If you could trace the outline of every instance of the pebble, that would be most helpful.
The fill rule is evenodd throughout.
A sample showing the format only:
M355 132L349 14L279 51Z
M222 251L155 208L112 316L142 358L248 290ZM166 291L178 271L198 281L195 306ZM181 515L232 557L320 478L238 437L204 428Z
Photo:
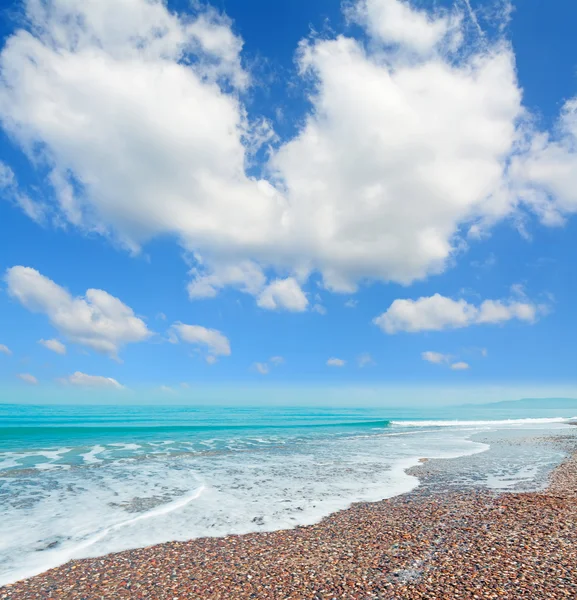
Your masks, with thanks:
M0 600L100 600L104 599L201 600L362 600L555 599L577 599L577 451L551 474L549 487L541 493L496 493L480 490L461 492L436 490L425 485L410 493L377 503L361 503L334 514L315 525L281 531L174 542L88 559L76 560L32 578L0 588ZM427 479L427 466L435 461L422 461L420 477Z

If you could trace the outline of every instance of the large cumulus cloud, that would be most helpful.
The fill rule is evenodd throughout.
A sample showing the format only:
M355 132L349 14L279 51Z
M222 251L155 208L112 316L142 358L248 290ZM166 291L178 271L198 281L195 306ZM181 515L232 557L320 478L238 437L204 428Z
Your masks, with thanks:
M275 145L257 177L247 167L255 148L271 135L270 123L249 117L242 96L252 81L241 60L243 42L227 19L212 9L198 7L189 15L175 14L158 0L26 0L25 7L29 28L15 31L0 54L0 118L5 129L33 159L53 191L53 205L42 210L56 220L110 236L135 252L151 237L170 234L197 260L189 290L191 297L213 296L228 285L253 295L262 308L300 310L309 304L301 289L312 272L319 272L326 289L352 292L364 279L407 283L442 271L464 245L468 233L480 233L525 206L535 210L550 225L574 209L574 110L569 102L563 117L564 130L560 139L528 130L511 46L503 40L468 45L466 18L459 10L427 12L400 0L360 0L347 6L347 16L365 30L363 40L343 35L302 41L297 54L300 73L310 89L310 109L294 138ZM269 299L276 281L288 281L299 304Z

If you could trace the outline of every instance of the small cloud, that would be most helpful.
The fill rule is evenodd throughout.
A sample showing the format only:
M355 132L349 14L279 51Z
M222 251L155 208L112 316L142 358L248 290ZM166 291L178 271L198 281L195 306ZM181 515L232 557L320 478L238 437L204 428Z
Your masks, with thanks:
M12 169L4 162L0 161L0 191L4 192L9 199L16 205L20 207L27 216L40 224L45 218L46 207L40 202L33 200L26 194L21 191L15 175Z
M22 373L17 375L18 378L25 382L29 384L36 385L38 384L38 381L36 377L30 374L26 373Z
M556 259L548 257L541 257L534 261L526 264L530 268L550 268L557 262Z
M465 328L474 325L502 324L512 320L517 320L533 325L541 315L546 314L546 305L540 305L514 298L503 300L485 300L478 305L472 304L463 299L456 300L438 294L428 297L422 297L416 300L408 299L396 299L384 313L372 320L387 334L395 334L401 332L417 333L418 332Z
M210 365L215 365L218 360L216 356L214 355L210 355L206 356L206 362Z
M66 289L33 268L17 265L6 270L4 277L8 293L30 311L45 314L62 336L73 342L117 360L119 351L127 344L144 342L153 335L142 319L136 316L133 310L118 298L101 289L88 289L83 296L72 296Z
M464 362L458 362L451 364L451 369L454 370L467 370L471 367L468 363Z
M345 307L348 308L354 308L358 305L358 301L355 299L348 299L344 304Z
M312 308L312 312L315 312L321 315L326 315L327 313L327 311L325 307L319 304L315 304Z
M5 345L4 344L0 344L0 353L2 353L6 355L12 355L12 351Z
M109 377L90 375L78 371L65 378L59 379L62 384L68 384L81 387L98 388L126 389L116 380Z
M230 356L231 352L230 343L227 337L219 331L214 329L210 329L197 325L189 325L179 322L175 322L172 326L169 332L169 341L172 343L178 343L179 339L183 342L191 344L202 348L208 352L206 359L209 364L214 364L217 356Z
M56 339L52 339L48 340L41 339L38 343L50 350L58 354L62 355L66 354L66 347L63 343Z
M338 358L329 358L326 363L327 366L334 367L344 367L346 363L346 361Z
M285 310L295 312L301 312L306 310L308 305L308 299L295 278L291 277L284 279L278 279L267 285L257 298L257 303L259 307L270 310Z
M279 366L285 362L284 358L281 356L273 356L266 362L257 362L252 365L252 369L263 375L269 374L271 367L275 367Z
M438 352L430 351L426 351L421 354L423 360L435 364L444 364L450 361L450 355L446 355Z
M357 360L359 368L365 368L363 367L375 365L374 361L369 353L364 353L360 355L359 356Z
M158 390L164 393L171 394L176 394L177 392L175 389L169 386L164 385L160 385L162 386L159 386Z
M433 364L442 365L447 365L453 370L466 370L470 368L470 366L468 363L461 361L450 363L455 357L448 354L439 353L439 352L428 351L421 353L422 359Z
M479 240L486 239L489 235L488 231L477 224L474 224L468 229L467 236L474 240Z
M14 173L12 169L8 165L1 161L0 162L0 190L4 190L14 188L16 184L16 178Z
M183 382L179 385L184 389L189 389L190 387L190 386L187 382Z
M512 294L521 298L525 298L526 296L525 288L523 284L519 283L515 283L510 286L510 290Z
M265 363L258 362L253 364L253 366L256 371L262 375L267 375L270 371L270 370L269 366Z
M473 261L470 263L472 267L485 270L489 269L497 264L497 260L495 256L492 252L485 260L481 261Z
M468 347L462 348L460 354L477 358L482 357L480 358L485 358L488 356L488 352L487 348L481 347L476 347Z
M163 312L159 312L156 316L157 319L159 320L166 321L167 317L166 316Z

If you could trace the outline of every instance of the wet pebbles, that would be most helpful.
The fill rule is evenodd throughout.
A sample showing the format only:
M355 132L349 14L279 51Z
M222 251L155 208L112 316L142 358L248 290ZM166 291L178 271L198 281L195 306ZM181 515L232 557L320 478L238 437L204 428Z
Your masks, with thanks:
M431 485L424 485L415 492L377 503L357 504L314 525L291 530L169 543L95 558L74 561L33 578L0 589L0 599L28 600L177 599L309 599L313 600L420 599L440 600L497 598L543 600L577 598L577 453L554 472L548 489L541 493L497 494L480 490L441 493ZM425 481L430 461L415 469Z

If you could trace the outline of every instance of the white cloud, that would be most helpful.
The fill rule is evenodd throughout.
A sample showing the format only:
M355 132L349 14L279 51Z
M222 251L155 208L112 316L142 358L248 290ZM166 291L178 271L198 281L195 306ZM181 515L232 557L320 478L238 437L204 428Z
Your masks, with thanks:
M486 300L481 304L479 313L476 322L479 323L498 323L514 319L525 321L530 323L535 321L538 313L545 309L533 304L527 302L507 301L504 302L500 300L495 301L491 300Z
M42 345L46 348L58 354L62 355L66 354L66 347L63 343L58 340L54 339L47 340L41 339L38 343Z
M61 379L61 383L67 383L75 386L84 387L100 388L123 389L125 388L114 378L86 374L79 371L77 371L68 377Z
M26 194L21 191L15 175L12 169L4 162L0 161L0 197L3 195L10 201L19 207L31 219L39 223L45 219L46 208L42 203L33 200Z
M359 356L357 360L359 368L365 368L363 367L375 365L375 363L373 359L369 353L364 353L360 355Z
M259 362L255 363L254 363L253 367L254 367L256 371L262 375L266 375L270 372L270 368L268 364Z
M4 162L0 161L0 191L12 188L15 184L15 176L13 170L7 165Z
M253 261L246 260L235 263L222 264L205 268L194 267L191 272L193 279L187 286L190 299L211 298L216 297L223 288L229 286L256 297L258 306L270 310L284 310L299 312L306 310L309 301L294 276L283 279L276 279L269 283L261 268ZM325 315L326 311L322 305L315 304L311 310Z
M6 355L12 355L12 351L9 348L9 347L3 344L0 344L0 353L2 353Z
M454 359L454 357L450 355L432 351L427 351L422 353L423 360L427 361L434 364L441 365L449 366L453 370L467 370L471 367L468 363L461 361L456 362L452 362Z
M32 268L19 266L7 269L5 277L9 294L15 298L30 311L46 314L54 327L71 342L86 346L94 350L116 358L119 351L125 344L141 342L147 339L151 334L143 320L135 316L132 309L104 290L88 289L83 297L74 297L65 289Z
M161 385L158 389L160 392L168 394L176 394L179 392L173 388L169 386L163 385Z
M338 358L330 358L326 361L327 366L334 367L344 367L346 363L346 361Z
M354 308L357 306L358 302L356 299L348 299L344 304L345 307L348 308Z
M26 373L22 373L17 375L18 378L25 382L29 384L36 385L38 384L38 381L36 377L30 374Z
M441 13L433 14L424 10L418 10L410 5L406 0L361 0L352 6L355 7L349 11L349 17L356 20L365 27L372 37L385 44L394 44L418 53L428 53L434 50L446 37L456 36L456 40L449 40L453 43L460 41L460 31L461 19L458 13L453 14Z
M285 359L281 356L273 356L266 362L255 362L252 366L252 368L262 375L265 375L269 373L272 367L277 367L285 363Z
M323 305L319 304L315 304L312 308L312 312L315 312L321 315L325 315L327 314L327 310Z
M481 27L478 19L476 14L471 5L470 0L462 0L465 4L469 18L474 26L481 37L485 37L485 34Z
M215 365L218 360L216 356L212 355L207 355L205 358L206 362L210 365Z
M172 325L171 330L172 341L176 342L179 339L184 342L206 348L209 354L214 357L221 356L229 356L231 353L230 343L227 337L219 331L214 329L210 329L197 325L189 325L178 322ZM207 360L211 365L216 361L212 360L209 361L207 356Z
M445 364L451 359L450 355L443 354L438 352L430 351L426 351L421 354L423 360L435 364Z
M458 362L451 364L451 369L454 370L467 370L471 367L468 363L464 362L460 361L462 362Z
M4 80L0 113L4 124L28 150L39 140L46 144L45 158L53 171L50 178L61 214L70 222L99 231L118 226L118 236L132 248L151 235L164 232L180 233L189 239L212 240L212 249L250 236L256 224L270 210L257 182L243 173L247 151L242 142L254 137L235 92L246 87L249 77L240 64L241 39L233 34L229 22L212 10L200 11L192 18L181 18L157 0L102 0L94 3L81 0L54 0L49 3L25 2L25 7L32 34L20 30L13 34L0 57Z
M477 310L463 299L456 301L436 294L431 297L422 297L415 301L408 299L396 299L385 313L374 319L374 323L387 333L391 334L401 331L417 332L427 330L441 330L447 328L467 327L475 317Z
M526 294L524 285L520 283L515 283L510 286L510 290L512 294L519 297L524 298L527 296Z
M308 304L308 300L298 283L294 278L289 278L285 279L278 279L269 284L258 297L257 303L260 307L272 310L278 310L283 309L295 312L301 312L307 309Z
M556 136L546 133L537 134L532 137L528 150L514 157L512 163L512 176L518 193L541 217L544 222L550 225L557 225L563 223L564 215L577 212L577 95L564 104L556 130L558 132Z
M236 264L226 264L213 268L209 274L196 268L191 271L195 278L189 284L187 289L190 297L194 299L199 298L208 298L216 296L221 289L226 286L232 286L242 291L256 296L264 290L266 283L266 278L259 266L251 261L242 261Z
M482 261L472 261L471 264L472 267L484 270L488 270L497 264L497 260L494 254L490 253L486 259Z
M559 194L559 208L575 206L570 143L573 123L569 104L564 119L568 141L543 140L515 162L515 186L507 168L526 130L517 124L524 115L512 48L502 41L458 47L466 33L461 12L422 11L400 0L357 0L348 14L369 33L369 44L343 35L306 41L299 46L300 75L313 82L310 110L295 138L279 146L262 170L270 180L247 174L256 145L272 134L264 121L249 122L238 92L251 82L241 65L242 40L232 32L231 23L214 12L197 9L192 17L181 17L156 0L53 0L49 3L25 2L28 31L16 31L1 50L0 120L21 147L50 170L54 215L83 229L111 235L133 251L153 236L172 235L200 261L188 290L192 298L212 296L228 284L255 296L263 308L304 311L308 303L301 288L312 271L320 272L325 286L336 291L354 291L361 280L372 279L405 283L442 271L463 245L463 236L468 228L480 232L519 209L517 190L527 183ZM550 220L552 212L531 188L525 202ZM266 269L289 276L265 285Z
M402 331L408 332L437 331L467 327L475 324L500 323L515 319L530 323L534 322L540 313L546 312L546 307L528 302L521 302L514 300L485 300L478 306L468 303L465 299L455 300L436 294L430 297L422 297L417 300L403 299L396 299L385 312L372 321L386 333L392 334Z
M505 44L452 54L443 50L443 38L459 26L460 18L447 16L437 18L397 1L373 1L355 3L374 42L368 49L352 38L318 39L301 45L300 64L302 72L312 77L316 85L311 98L314 107L296 138L282 146L271 162L288 190L295 221L301 222L300 240L314 230L316 238L314 256L328 288L339 291L354 290L359 280L365 278L406 283L443 270L452 256L464 245L460 233L475 223L481 229L515 210L516 200L507 193L506 174L508 157L516 146L519 135L516 124L523 111L511 48ZM381 30L394 23L397 40ZM399 20L391 20L386 16L400 11ZM391 50L386 44L394 40L400 47ZM413 56L414 50L425 51L423 56Z

